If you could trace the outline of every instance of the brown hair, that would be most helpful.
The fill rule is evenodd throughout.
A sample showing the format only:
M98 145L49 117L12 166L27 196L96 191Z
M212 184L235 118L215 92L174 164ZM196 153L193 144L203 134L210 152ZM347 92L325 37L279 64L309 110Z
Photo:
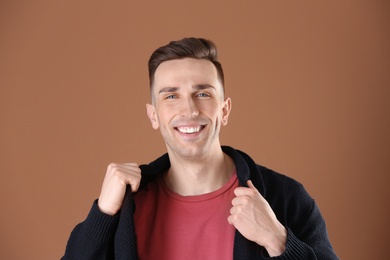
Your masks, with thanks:
M218 76L223 87L224 85L224 76L222 67L218 60L218 54L216 46L212 41L205 39L201 38L197 38L191 37L176 41L171 41L170 43L155 50L151 56L148 63L150 86L152 88L154 81L154 76L157 69L159 65L163 62L171 60L187 58L203 59L208 60L213 63L217 70Z

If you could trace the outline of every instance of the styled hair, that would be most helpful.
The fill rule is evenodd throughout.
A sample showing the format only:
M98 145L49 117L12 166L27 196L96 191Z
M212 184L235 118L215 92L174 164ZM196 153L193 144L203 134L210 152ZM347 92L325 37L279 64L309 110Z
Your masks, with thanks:
M212 41L205 39L201 38L197 38L191 37L176 41L172 41L168 44L159 48L153 52L150 58L148 63L150 86L151 90L154 82L154 76L157 69L160 64L166 61L186 58L203 59L207 60L213 63L217 70L218 77L223 87L224 87L224 76L222 67L218 60L218 54L216 46Z

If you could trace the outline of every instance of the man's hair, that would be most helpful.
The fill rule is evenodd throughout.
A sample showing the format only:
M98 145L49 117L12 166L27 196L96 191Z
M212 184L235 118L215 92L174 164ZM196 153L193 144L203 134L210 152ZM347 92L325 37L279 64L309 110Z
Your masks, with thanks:
M166 61L186 58L203 59L207 60L213 63L217 70L218 77L223 87L224 87L224 76L222 67L218 60L218 54L216 46L212 41L205 39L201 38L197 38L191 37L176 41L171 41L170 43L155 50L151 56L148 63L150 86L152 88L154 81L154 76L157 69L160 64Z

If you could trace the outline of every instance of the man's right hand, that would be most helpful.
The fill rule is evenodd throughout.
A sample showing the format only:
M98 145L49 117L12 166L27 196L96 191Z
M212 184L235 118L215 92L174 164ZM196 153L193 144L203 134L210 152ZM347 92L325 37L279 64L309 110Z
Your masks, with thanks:
M126 190L126 186L130 185L133 192L137 191L139 187L141 179L141 170L138 164L134 163L125 163L123 164L111 163L108 167L103 183L101 192L99 197L98 204L100 210L104 213L110 215L115 215L120 209L122 205Z

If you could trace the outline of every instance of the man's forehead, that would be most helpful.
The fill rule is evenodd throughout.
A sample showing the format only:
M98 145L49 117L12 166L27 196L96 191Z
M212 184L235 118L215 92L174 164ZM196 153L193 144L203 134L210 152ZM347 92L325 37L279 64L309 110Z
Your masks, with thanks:
M203 59L185 58L183 59L178 59L166 61L162 62L157 68L156 70L156 74L161 74L169 72L173 73L176 71L180 70L184 71L185 70L209 72L210 73L217 73L216 69L212 62L208 60Z
M201 82L194 82L194 84L207 84L214 85L214 81L216 81L218 77L216 69L212 62L204 59L185 58L185 59L172 60L161 63L157 69L154 76L154 83L157 85L177 81L178 84L181 81L186 81L190 80L199 81Z

